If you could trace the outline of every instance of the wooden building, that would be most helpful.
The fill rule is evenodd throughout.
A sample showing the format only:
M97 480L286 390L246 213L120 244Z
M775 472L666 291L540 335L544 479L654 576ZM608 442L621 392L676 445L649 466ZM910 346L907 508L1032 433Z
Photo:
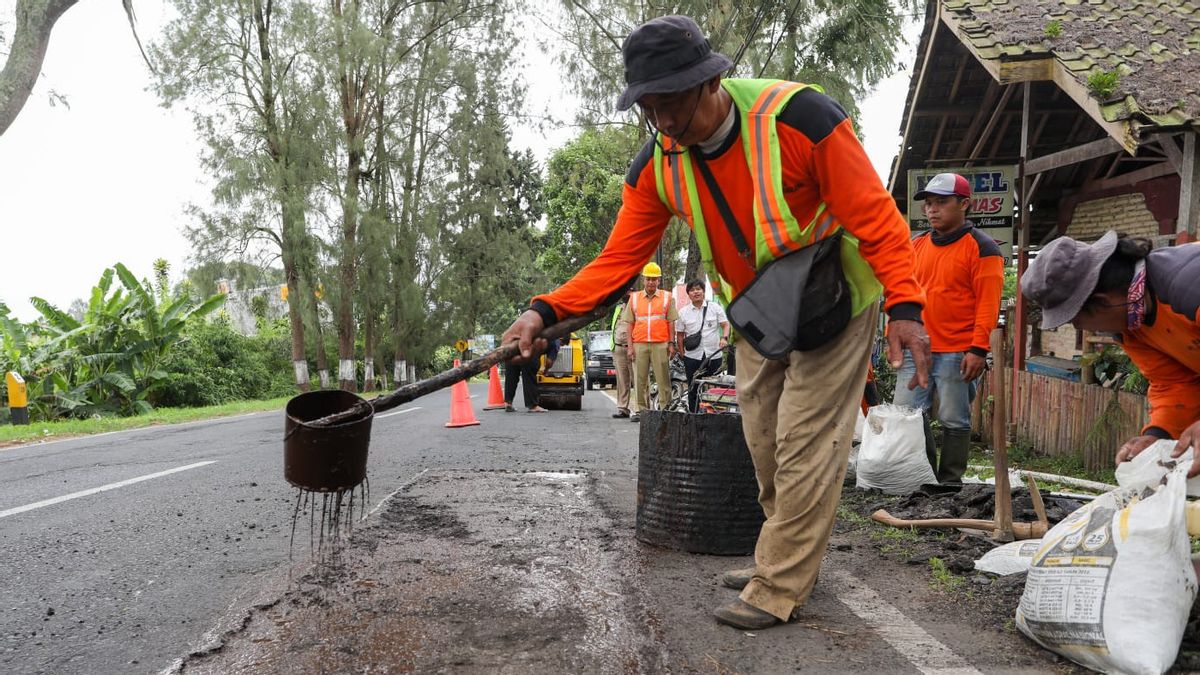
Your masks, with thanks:
M1155 238L1158 245L1195 240L1200 216L1200 0L930 0L902 120L903 141L890 173L889 188L906 214L915 188L908 183L909 170L956 170L979 166L1014 165L1017 208L1013 238L1023 270L1025 254L1061 234L1089 240L1109 229ZM1045 337L1045 349L1069 356L1080 338L1070 328ZM1018 368L1025 354L1018 350Z

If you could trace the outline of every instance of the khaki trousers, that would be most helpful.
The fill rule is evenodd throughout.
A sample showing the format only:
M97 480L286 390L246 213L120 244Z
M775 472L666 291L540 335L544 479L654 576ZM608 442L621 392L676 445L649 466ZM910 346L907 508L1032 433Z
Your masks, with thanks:
M632 363L627 353L627 345L614 345L613 356L614 368L616 372L616 393L618 409L625 410L630 410L630 394L633 383ZM636 407L631 411L636 412Z
M852 439L856 412L862 398L878 309L874 304L853 318L840 336L820 349L804 352L792 351L786 360L767 360L747 344L736 350L737 369L736 384L745 437L751 453L760 489L759 500L766 518L755 547L755 574L740 596L742 600L785 621L811 594L835 519Z
M650 409L649 402L649 377L652 366L659 392L657 399L659 409L663 408L670 401L671 393L671 383L669 373L669 366L668 343L647 343L639 342L634 344L635 348L635 375L634 384L636 391L636 399L637 411Z

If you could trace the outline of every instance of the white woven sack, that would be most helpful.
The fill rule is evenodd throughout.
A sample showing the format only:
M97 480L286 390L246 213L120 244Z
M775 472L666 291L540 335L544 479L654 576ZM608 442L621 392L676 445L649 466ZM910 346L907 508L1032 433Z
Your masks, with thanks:
M1163 674L1175 660L1196 591L1196 577L1191 562L1185 515L1186 473L1191 465L1190 452L1174 468L1160 467L1158 484L1147 484L1150 474L1140 476L1141 483L1109 492L1071 514L1042 537L1043 544L1034 557L1016 615L1017 628L1036 642L1082 665L1103 672Z
M1156 441L1132 459L1118 465L1115 472L1117 484L1122 487L1138 487L1155 484L1160 481L1165 471L1160 462L1174 462L1170 455L1177 444L1176 440L1168 439ZM1187 480L1187 495L1194 497L1200 496L1200 475ZM1190 448L1180 459L1190 456Z
M975 561L974 569L1002 576L1026 572L1029 568L1035 554L1040 549L1042 542L1041 538L1011 542L992 549Z
M865 489L878 489L888 494L905 495L915 492L924 484L938 482L925 454L925 440L920 410L888 404L870 407L866 418L856 466L856 486Z

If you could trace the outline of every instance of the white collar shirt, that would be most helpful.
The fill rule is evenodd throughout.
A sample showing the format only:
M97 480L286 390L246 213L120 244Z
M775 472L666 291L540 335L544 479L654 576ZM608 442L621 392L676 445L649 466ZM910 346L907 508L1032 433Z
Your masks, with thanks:
M728 322L725 313L719 303L707 301L698 308L690 302L684 307L678 308L679 318L676 323L676 330L686 336L701 329L701 344L697 349L685 351L684 357L698 360L715 353L720 349L720 342L722 335L721 324ZM707 314L704 313L704 306L708 307ZM700 327L703 316L703 328Z

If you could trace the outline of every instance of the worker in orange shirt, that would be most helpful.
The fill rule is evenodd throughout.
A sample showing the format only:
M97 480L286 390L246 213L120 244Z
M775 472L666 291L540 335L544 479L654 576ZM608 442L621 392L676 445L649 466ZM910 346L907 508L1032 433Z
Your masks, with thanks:
M657 399L658 409L666 409L672 395L672 388L669 370L669 362L675 348L675 322L679 318L672 295L659 289L662 273L658 264L651 262L643 267L642 274L644 281L643 291L631 293L620 320L629 325L630 341L626 348L629 359L634 365L634 388L636 392L636 409L630 417L631 422L639 422L642 410L649 410L649 380L652 369L658 389Z
M741 630L760 630L789 620L811 595L834 523L882 297L890 317L889 360L900 366L902 348L911 350L918 369L911 386L928 383L929 342L920 320L925 297L914 277L909 228L877 177L844 109L817 87L788 81L722 78L733 62L712 49L699 26L686 15L655 18L635 29L622 44L626 88L616 104L621 111L637 105L651 128L651 139L633 159L623 187L622 204L611 234L601 253L561 287L533 299L530 308L502 335L502 343L517 342L522 358L530 359L545 343L536 336L545 327L617 300L654 253L672 218L679 217L693 229L706 275L738 333L736 384L743 429L760 488L759 501L766 518L759 535L752 568L729 571L721 581L741 594L713 610L715 620Z
M1200 244L1189 244L1152 250L1146 239L1127 238L1111 230L1091 244L1061 236L1043 248L1020 281L1022 293L1042 308L1042 329L1052 329L1069 322L1081 330L1118 334L1124 350L1149 382L1150 420L1139 435L1125 442L1115 455L1117 464L1131 459L1159 439L1179 439L1173 453L1177 457L1193 446L1200 453ZM1192 464L1189 476L1200 474L1200 459Z
M931 228L914 239L917 278L927 297L924 318L933 357L930 386L909 390L898 386L893 403L921 409L924 413L927 455L941 485L959 486L968 461L971 429L970 407L975 393L975 382L985 369L991 332L997 324L1003 285L1003 256L996 242L967 219L972 187L962 175L944 172L933 177L913 198L923 201L923 210ZM929 423L929 413L935 391L938 396L938 417L943 429L940 458L935 450ZM916 371L907 354L896 380L907 381Z

